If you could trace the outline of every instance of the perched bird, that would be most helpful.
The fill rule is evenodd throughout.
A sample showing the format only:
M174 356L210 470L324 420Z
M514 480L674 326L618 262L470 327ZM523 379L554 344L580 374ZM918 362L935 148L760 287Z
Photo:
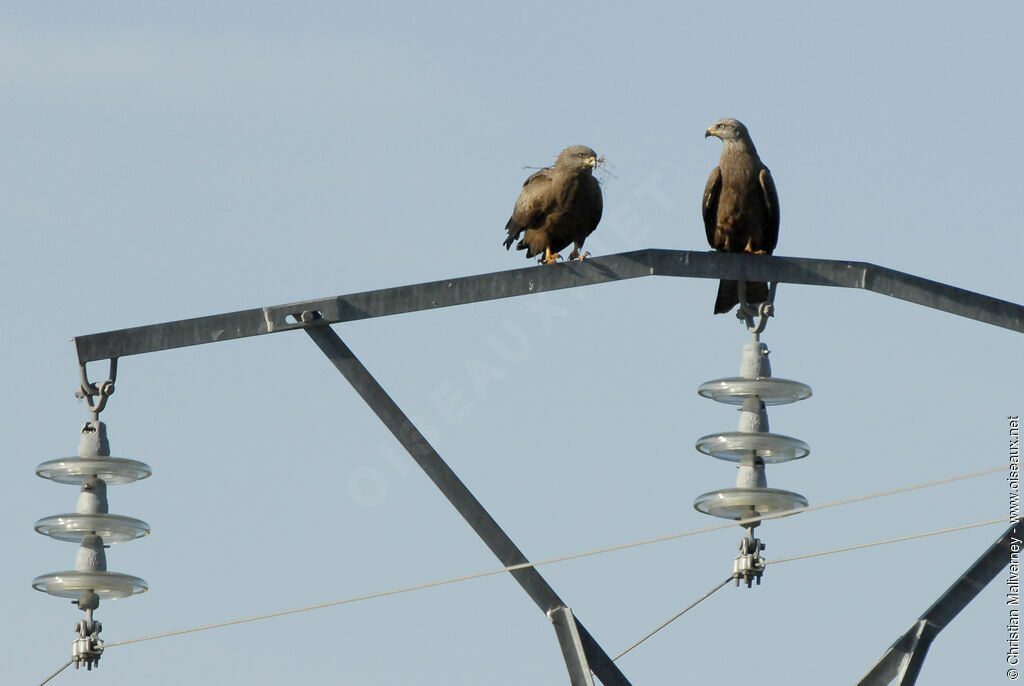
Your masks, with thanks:
M734 118L725 118L714 123L705 131L705 138L715 136L722 140L723 148L719 164L710 174L703 196L702 209L708 243L715 251L771 254L777 245L780 216L777 192L769 170L761 161L745 126ZM715 314L729 312L738 302L737 281L721 280L714 310ZM764 283L747 283L747 302L756 303L768 300L768 286Z
M558 252L573 243L574 247L568 259L585 259L590 253L581 253L585 240L594 230L601 219L603 204L600 184L592 173L598 162L597 154L587 146L577 145L568 147L560 153L554 166L541 169L527 178L506 227L508 235L504 243L507 250L521 234L526 233L516 246L518 250L527 250L527 258L543 253L540 263L549 264L560 258Z

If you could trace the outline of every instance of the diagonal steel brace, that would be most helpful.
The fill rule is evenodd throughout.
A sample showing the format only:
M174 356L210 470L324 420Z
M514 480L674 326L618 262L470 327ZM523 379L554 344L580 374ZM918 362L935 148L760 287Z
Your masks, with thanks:
M353 387L496 556L503 566L509 567L529 562L524 555L360 361L330 326L320 325L303 329ZM571 612L534 566L524 566L509 572L536 604L553 622L570 674L572 686L593 686L588 673L592 670L605 686L629 686L629 682L607 654Z

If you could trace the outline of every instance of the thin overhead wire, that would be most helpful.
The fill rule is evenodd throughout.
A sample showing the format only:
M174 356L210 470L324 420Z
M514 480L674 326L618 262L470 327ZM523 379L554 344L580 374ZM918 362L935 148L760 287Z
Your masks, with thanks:
M812 505L776 513L752 517L734 521L733 524L744 525L785 517L801 513L834 507L902 493L987 475L1008 470L1007 466L999 466L972 472L933 480L907 486L893 488L864 495L837 500L817 505ZM725 528L723 526L714 528Z
M72 664L73 660L68 660L65 664L56 671L41 682L39 686L44 686L50 681L57 676Z
M867 543L857 544L831 549L770 560L766 560L765 564L776 564L854 550L866 548L921 538L1000 523L1009 523L1006 517L993 519L919 533L875 541Z
M530 567L535 567L617 551L724 529L777 518L803 512L823 509L911 491L987 475L1007 470L1007 466L1001 466L885 490L778 513L742 519L676 533L635 541L499 568L383 591L240 618L108 643L107 648L234 625L341 605L500 574Z
M539 563L524 563L515 566L490 570L383 591L365 594L349 598L271 612L257 615L155 634L115 642L107 643L106 648L114 647L178 635L223 627L309 611L419 590L502 573L531 566Z
M612 661L616 661L637 647L645 641L680 617L694 607L733 580L733 576L731 574L714 587L685 608L663 623L614 657Z

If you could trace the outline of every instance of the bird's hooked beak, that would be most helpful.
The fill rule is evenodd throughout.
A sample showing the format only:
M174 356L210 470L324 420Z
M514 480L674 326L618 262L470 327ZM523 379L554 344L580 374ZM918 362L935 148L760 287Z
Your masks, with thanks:
M714 125L713 125L707 129L706 130L704 135L705 139L709 137L716 136L717 136L717 134L714 128Z
M590 156L586 161L586 165L592 168L596 168L597 164L598 164L596 156Z

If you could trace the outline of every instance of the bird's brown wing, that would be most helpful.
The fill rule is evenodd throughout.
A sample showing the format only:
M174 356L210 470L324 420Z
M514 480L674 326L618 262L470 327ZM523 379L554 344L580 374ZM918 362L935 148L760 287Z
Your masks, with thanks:
M767 211L767 222L764 228L765 234L764 239L765 249L768 254L772 253L777 245L780 221L780 213L777 193L774 182L768 168L764 166L759 175L759 179Z
M714 236L716 228L718 205L722 182L721 172L720 167L716 167L711 173L707 182L703 196L702 207L702 212L705 225L707 240L711 247L715 249L714 240Z
M548 224L547 236L551 250L560 251L571 243L575 245L573 255L578 255L587 238L597 227L601 219L603 208L603 200L599 181L589 173L584 172L566 179L564 185L559 188L561 198L555 211L559 213L557 219ZM527 232L527 241L531 237Z
M555 203L557 198L553 188L553 177L551 169L541 169L527 178L523 185L523 189L515 204L512 214L506 225L506 230L509 234L504 244L508 250L517 237L525 230L543 225L545 217Z
M583 224L585 228L584 238L595 230L601 219L603 211L603 199L599 180L588 175L585 181L583 204L580 209L583 216Z

